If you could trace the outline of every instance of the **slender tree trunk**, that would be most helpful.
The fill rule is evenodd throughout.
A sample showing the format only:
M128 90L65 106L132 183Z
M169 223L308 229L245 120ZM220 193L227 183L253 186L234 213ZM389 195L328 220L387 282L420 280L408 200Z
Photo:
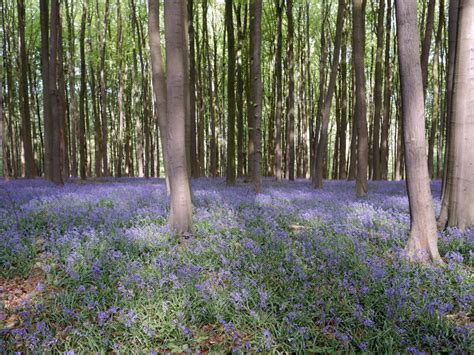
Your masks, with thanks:
M382 94L383 82L382 71L383 51L384 29L385 0L379 0L378 16L377 23L377 41L374 85L374 119L373 142L372 146L373 156L373 160L372 164L373 168L373 180L380 180L382 177L382 172L380 154L380 128L382 120Z
M245 158L244 151L244 82L243 73L244 69L243 62L244 34L246 24L242 25L241 14L241 5L238 3L236 12L237 14L238 43L237 54L237 100L236 98L237 104L237 175L240 177L245 174L244 163ZM247 4L244 9L245 17L245 22L246 22L247 12Z
M328 131L330 114L332 98L335 90L340 57L341 46L343 25L344 25L344 20L345 0L339 0L338 5L338 10L336 24L336 33L331 70L330 79L324 100L321 118L322 118L322 123L319 141L317 147L315 168L316 170L314 184L315 188L323 188L323 179L324 159L327 155L328 141Z
M192 207L190 186L187 167L186 152L187 146L185 140L186 100L186 82L184 78L187 74L185 61L187 60L186 25L186 13L185 0L178 0L174 1L165 1L164 9L167 67L167 105L167 136L166 140L167 146L168 164L171 198L169 223L171 227L177 234L186 236L192 232Z
M282 158L281 139L282 141L281 133L283 106L282 68L282 32L283 10L284 2L281 0L275 0L276 13L277 17L277 36L275 64L276 88L276 100L275 123L275 175L277 180L282 180Z
M190 124L190 141L189 148L191 176L195 178L199 177L198 154L197 155L196 134L196 73L194 33L194 10L193 8L194 0L187 0L187 24L189 47L189 104L190 118L189 116Z
M294 35L293 12L293 0L287 0L287 6L286 10L288 26L287 41L288 51L287 49L288 73L288 105L287 122L288 126L287 131L288 138L287 140L288 172L289 180L293 181L295 177L295 152L294 131L295 109L294 86L295 86L294 79L294 54L293 50L294 44Z
M234 37L233 12L232 0L226 0L225 7L225 20L227 36L227 105L228 124L227 131L227 166L226 181L229 186L235 184L236 173L235 172L235 79L235 60Z
M447 75L446 102L446 113L445 117L446 127L446 145L443 172L442 203L440 215L438 221L438 226L443 229L446 225L448 220L448 209L450 198L452 182L450 181L451 177L452 164L453 162L449 159L454 141L451 130L453 117L453 99L455 72L456 52L458 28L458 19L460 0L450 0L449 7L448 41L448 61L447 65L448 69Z
M392 73L391 68L390 45L392 5L391 0L387 0L386 26L385 51L384 96L383 120L381 130L380 155L380 162L381 178L386 180L388 178L389 140L389 131L391 115L391 77Z
M428 143L428 165L429 175L431 179L434 178L435 173L434 166L434 148L436 136L438 129L438 124L440 113L439 96L439 61L440 47L442 39L442 35L444 14L444 0L440 0L439 13L439 20L435 43L435 48L433 58L432 76L433 88L433 100L432 119Z
M261 191L261 130L262 102L261 60L261 28L262 0L250 0L250 64L250 81L249 104L249 116L254 122L252 137L253 148L252 165L252 179L256 193L260 193Z
M19 64L20 68L19 93L22 127L22 137L25 166L25 178L31 178L36 176L36 169L32 143L31 130L31 125L30 108L28 94L28 80L27 76L28 66L26 50L25 31L25 7L24 0L17 0L18 18L19 42Z
M151 58L152 76L153 86L158 116L158 121L161 141L162 145L163 159L167 184L168 193L170 193L170 184L168 170L168 155L167 150L168 144L167 139L168 135L167 100L166 78L161 49L161 43L159 27L159 0L148 0L148 6L149 10L148 15L148 32Z
M62 42L60 27L60 7L59 0L51 0L50 32L50 42L49 83L51 107L52 151L52 171L51 180L58 185L64 185L64 173L65 163L64 158L65 154L64 133L64 124L65 120L64 115L64 82L61 50Z
M341 93L340 97L341 107L341 133L339 143L339 152L340 156L339 161L339 171L338 178L343 180L346 179L346 140L347 118L347 109L348 105L347 96L347 49L346 43L347 39L347 31L344 29L343 34L341 54L340 79L340 87L339 89Z
M428 7L428 11L426 19L426 27L422 46L421 61L421 65L423 84L423 88L425 94L426 92L428 73L428 64L431 45L433 28L434 26L434 16L435 10L436 0L429 0Z
M356 122L357 132L357 166L356 187L357 197L364 197L367 193L367 177L368 155L368 138L366 114L365 69L364 61L365 35L365 26L364 19L365 7L364 0L353 0L353 52L355 76L356 87L355 94L356 92L355 113L354 118Z
M80 83L79 106L79 142L80 164L80 176L82 180L86 179L87 165L86 125L85 118L85 101L87 88L86 85L86 72L85 49L85 32L87 13L87 2L84 0L81 20L80 41L80 60L81 76Z
M49 72L49 11L48 0L40 0L40 17L41 39L41 53L42 75L43 99L43 110L44 132L44 173L46 179L51 179L51 144L52 140L51 117L51 102L49 96L50 89L49 88L49 82L48 78Z
M409 0L397 0L396 5L398 45L401 85L403 122L404 126L405 156L406 160L408 193L410 208L410 234L406 249L410 258L427 262L442 263L437 246L437 234L435 217L430 188L426 154L423 86L419 52L419 39L416 14L416 2Z

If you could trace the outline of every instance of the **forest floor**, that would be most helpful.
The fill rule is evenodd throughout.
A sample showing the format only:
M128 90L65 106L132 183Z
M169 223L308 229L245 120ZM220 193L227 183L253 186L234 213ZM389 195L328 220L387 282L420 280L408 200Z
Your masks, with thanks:
M440 234L439 247L447 267L428 267L407 261L403 251L409 228L408 204L404 182L370 182L368 198L356 200L354 182L327 181L323 190L314 190L307 181L285 182L264 181L263 193L256 196L248 184L226 187L223 179L200 179L193 181L193 192L195 233L193 238L180 241L171 236L166 225L168 204L163 180L124 178L83 183L71 182L59 189L42 180L0 181L0 352L41 352L46 351L93 352L221 352L225 351L348 352L474 352L474 346L474 229L462 232L452 228ZM440 183L432 183L435 206L439 210Z

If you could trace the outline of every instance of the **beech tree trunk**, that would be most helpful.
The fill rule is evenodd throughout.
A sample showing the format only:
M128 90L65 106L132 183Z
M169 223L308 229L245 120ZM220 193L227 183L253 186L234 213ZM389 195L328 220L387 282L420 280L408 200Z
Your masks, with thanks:
M161 48L161 43L159 27L159 0L148 0L148 33L151 58L152 78L155 100L157 109L159 130L162 147L163 160L165 171L165 175L167 183L168 195L170 192L168 168L167 142L168 130L167 107L167 100L166 79Z
M295 88L294 77L294 72L295 64L293 46L294 48L294 35L293 12L293 0L287 0L287 6L286 11L288 24L287 41L288 48L287 52L288 70L288 101L287 124L287 167L289 180L293 181L295 177L295 144L294 131L295 109L294 86Z
M447 208L447 224L463 230L474 226L474 134L474 102L470 93L474 92L474 47L474 2L470 0L460 0L458 23L458 28L456 52L456 59L454 71L454 84L452 102L452 118L450 124L450 146L448 160L448 171L447 188L449 192L449 200Z
M345 0L339 0L336 24L336 33L331 70L330 78L323 105L322 114L322 123L319 142L317 147L315 168L316 170L314 182L314 188L323 188L323 179L324 159L327 155L329 118L330 114L332 98L335 90L341 49L342 33L344 21Z
M419 52L419 36L417 27L416 2L409 0L396 0L396 11L399 60L402 101L402 108L404 131L405 153L407 176L407 183L410 211L410 234L406 249L408 256L412 259L427 262L442 263L437 246L437 231L429 179L427 163L425 135L424 101L422 77Z
M250 0L250 81L249 104L249 117L252 118L254 124L252 134L253 152L251 161L252 165L252 179L256 193L260 193L261 191L261 129L262 105L262 93L261 70L261 28L262 0Z
M281 0L275 0L276 13L277 17L277 36L275 60L276 91L275 116L275 176L278 181L282 179L282 147L281 143L282 139L282 133L281 129L282 125L283 101L282 72L282 32L283 10L284 2Z
M448 61L447 66L446 99L446 113L445 117L446 127L446 146L444 158L442 197L442 204L438 224L442 229L446 225L448 218L448 206L450 198L450 188L451 184L447 181L452 177L447 173L451 171L450 164L453 162L448 159L453 141L451 134L451 128L453 105L454 72L456 57L456 50L458 27L458 17L460 0L450 0L449 5L448 43Z
M380 154L380 130L382 119L382 105L383 83L382 69L383 53L384 27L385 0L379 0L379 5L377 19L377 43L375 61L374 95L373 142L372 146L373 158L372 164L373 170L373 180L379 180L382 178L382 174Z
M86 73L85 50L85 32L87 13L87 2L83 1L83 6L81 22L80 39L80 68L81 75L80 82L79 105L79 134L80 172L81 179L86 179L87 165L87 157L86 134L85 100L87 88L86 83Z
M232 0L226 0L225 5L225 21L227 36L227 101L227 114L228 118L227 137L227 156L226 177L226 181L229 186L235 184L236 175L235 170L235 92L235 59L234 36L233 13Z
M165 34L167 64L167 102L166 106L167 130L166 142L167 146L168 166L171 199L169 223L173 231L179 235L188 235L192 233L192 207L190 186L187 167L185 134L186 108L186 83L185 76L187 76L186 63L188 53L186 39L186 11L185 0L164 1Z
M426 93L427 82L428 76L428 64L431 45L433 28L434 26L434 16L436 0L429 0L428 6L428 10L426 20L426 27L422 46L421 61L421 65L423 84L423 92Z
M194 178L200 177L197 151L196 136L196 72L194 34L194 0L187 0L187 24L189 47L189 109L190 115L189 119L190 123L190 136L189 149L191 176Z
M24 168L24 174L26 178L32 178L36 176L36 169L32 143L31 130L31 125L30 108L28 94L28 81L27 77L28 67L28 62L26 50L25 31L25 7L24 0L17 0L18 18L19 40L19 67L20 72L19 89L20 108L22 127L22 137L24 156L25 167Z
M354 114L357 130L357 153L356 186L356 192L358 197L362 197L366 195L368 190L367 185L368 153L368 138L366 114L366 92L364 55L365 41L365 21L364 23L365 4L365 0L353 0L353 52L356 90L355 91L356 97Z
M391 115L392 78L390 50L392 4L391 0L387 0L386 26L385 51L385 58L384 89L383 118L381 130L380 153L380 174L382 179L387 180L388 178L389 141L389 131Z

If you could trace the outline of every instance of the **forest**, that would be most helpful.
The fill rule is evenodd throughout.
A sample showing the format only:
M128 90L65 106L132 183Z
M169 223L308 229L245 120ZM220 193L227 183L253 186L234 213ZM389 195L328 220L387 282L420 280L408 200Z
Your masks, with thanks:
M399 353L474 353L474 0L0 0L0 313L0 353Z

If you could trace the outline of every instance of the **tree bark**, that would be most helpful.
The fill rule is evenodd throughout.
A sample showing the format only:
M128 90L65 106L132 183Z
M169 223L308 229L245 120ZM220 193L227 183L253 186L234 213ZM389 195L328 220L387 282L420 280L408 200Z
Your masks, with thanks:
M388 176L389 142L389 132L391 113L391 97L392 93L391 82L392 78L390 50L391 21L392 5L391 0L387 0L386 26L385 51L385 60L384 87L383 118L381 130L380 153L380 174L382 179L386 180Z
M85 101L87 88L86 85L86 72L85 49L85 33L87 13L87 2L84 0L81 20L80 41L79 39L80 47L80 70L81 74L80 83L79 106L79 138L80 168L79 167L81 179L85 180L87 175L87 156L86 133Z
M262 103L261 59L261 28L262 0L251 0L250 3L250 79L249 106L249 118L252 118L254 123L252 135L253 151L251 162L252 162L252 179L256 193L261 193L261 187L261 129Z
M383 82L382 69L383 51L384 29L385 0L379 0L378 16L377 21L377 39L375 71L374 86L374 115L373 142L372 146L373 158L372 167L373 165L373 180L379 180L382 178L382 174L380 154L380 128L382 120L382 104Z
M416 8L416 2L409 0L396 0L396 10L398 45L402 101L402 108L404 131L405 153L407 176L407 183L410 211L410 234L406 249L408 256L412 259L427 262L442 263L437 246L437 235L436 224L429 179L426 155L424 104L423 86L419 52L419 36L417 27Z
M283 105L282 67L282 32L283 10L284 2L281 0L275 0L276 13L277 17L277 27L276 60L275 65L276 87L276 99L275 122L275 177L279 182L282 178L282 153L281 142L282 138L281 133Z
M225 5L225 21L227 36L227 113L228 117L227 138L227 164L226 181L229 186L235 184L236 173L235 172L235 79L235 59L234 36L233 13L232 0L226 0Z
M165 175L167 183L168 193L170 193L168 166L168 159L167 148L168 144L167 139L168 134L167 101L166 79L161 48L161 43L159 27L159 0L148 0L148 33L151 57L152 77L153 86L158 116L158 122L162 147L163 160L165 171Z
M356 122L357 132L357 157L356 192L358 197L364 197L367 193L367 178L368 156L368 138L366 114L365 69L364 61L365 35L365 25L364 21L365 5L365 0L353 0L353 51L356 91L355 113L354 118Z
M335 42L333 52L333 59L331 67L331 72L328 86L324 100L321 118L322 118L322 123L319 141L317 147L315 168L316 170L314 182L314 188L323 188L323 179L324 159L327 155L328 139L328 131L330 114L332 98L335 90L340 57L342 37L342 33L344 22L345 0L339 0L336 24L336 29Z
M190 115L189 119L190 123L190 140L189 149L191 176L195 178L199 177L199 170L197 148L196 140L197 136L196 131L196 65L194 35L194 0L187 0L187 24L189 47L189 109Z
M19 89L20 108L21 114L22 128L21 132L22 136L25 166L24 174L26 178L32 178L36 176L36 169L32 143L31 130L31 124L30 109L28 93L28 81L27 77L28 67L28 62L26 50L25 31L25 7L24 0L17 0L18 18L19 44L19 67L20 72Z
M192 233L192 207L190 185L188 175L186 153L187 146L185 139L186 101L186 82L184 78L187 74L186 68L187 46L185 34L186 26L186 13L185 0L175 0L173 1L165 1L164 8L166 50L167 64L167 115L167 135L166 139L168 160L168 170L170 185L171 198L169 222L172 229L176 234L185 236Z
M448 218L448 208L450 197L450 189L451 183L447 183L452 177L447 173L451 171L451 161L448 159L450 155L451 146L453 143L453 139L451 136L451 130L453 106L454 72L456 57L456 50L458 27L458 17L460 0L450 0L449 5L448 43L447 83L446 84L446 114L444 119L446 123L446 146L444 158L442 196L442 204L438 224L442 229L446 225Z
M434 25L434 16L436 0L429 0L428 7L428 11L426 19L426 27L422 46L421 61L421 65L423 85L423 89L424 95L426 92L428 73L428 64L432 38L432 34Z
M295 116L294 77L294 54L293 50L294 44L294 35L293 12L293 0L287 0L287 6L286 11L288 26L287 31L287 44L288 48L287 50L288 72L288 101L287 124L287 166L289 180L293 181L295 177L295 149L294 124Z
M474 60L474 21L474 2L470 0L460 0L456 53L456 60L454 72L454 83L452 103L452 118L450 126L450 137L451 143L448 160L448 178L447 182L449 191L448 217L447 224L452 227L456 227L462 230L474 226L474 152L473 148L474 144L474 102L471 96L466 93L474 93L474 68L472 64Z

